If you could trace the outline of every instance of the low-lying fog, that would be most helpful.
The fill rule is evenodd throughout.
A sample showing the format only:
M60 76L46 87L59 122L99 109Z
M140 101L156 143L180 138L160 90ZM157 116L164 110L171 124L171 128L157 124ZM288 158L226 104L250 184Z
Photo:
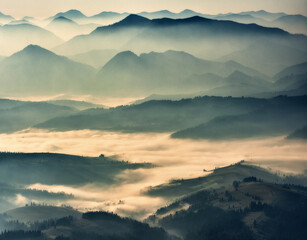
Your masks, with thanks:
M120 159L132 162L150 162L156 164L157 168L149 169L129 170L122 173L116 177L123 180L121 185L112 185L107 188L93 184L77 188L65 186L48 186L38 183L27 187L29 188L42 189L54 192L62 192L71 193L77 198L64 202L80 210L107 210L116 212L122 215L131 216L140 219L166 203L164 199L145 197L140 193L147 187L163 183L172 179L197 177L206 174L203 169L209 170L234 163L244 159L272 169L290 173L302 173L307 167L306 142L284 140L284 137L278 137L263 139L237 140L229 141L183 140L171 139L169 134L147 134L136 134L85 130L64 132L51 132L40 130L30 129L10 134L0 134L0 151L25 152L52 152L72 154L87 156L98 156L102 154L107 156L116 155ZM17 206L22 206L30 200L17 195L15 201Z

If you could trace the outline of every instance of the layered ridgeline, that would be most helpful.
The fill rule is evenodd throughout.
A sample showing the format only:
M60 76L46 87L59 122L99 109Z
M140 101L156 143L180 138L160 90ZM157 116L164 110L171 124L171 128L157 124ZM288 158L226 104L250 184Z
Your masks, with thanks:
M91 94L99 96L130 97L149 95L153 93L165 94L184 93L192 93L203 91L203 94L227 96L246 96L258 93L271 91L272 81L265 75L253 69L233 61L221 62L210 61L198 58L184 52L168 51L162 53L152 52L138 56L129 51L118 53L99 70L93 68L87 65L75 62L65 57L57 55L36 45L30 45L21 51L3 59L0 63L1 83L3 87L0 93L9 96L24 95L61 94L65 93L86 94ZM115 54L114 50L98 50L91 53L78 55L72 58L82 62L96 61L95 65L101 65L109 58Z
M254 166L242 161L240 163L216 169L206 176L193 179L173 180L169 183L149 188L144 193L150 196L167 198L171 204L161 208L142 222L127 218L123 218L113 213L101 212L91 212L81 213L67 206L59 207L41 205L33 203L28 206L9 210L0 215L0 230L7 230L0 235L0 239L34 239L38 240L45 239L63 239L67 240L92 239L120 240L125 239L160 239L177 240L182 239L186 240L207 239L274 239L274 236L282 240L284 235L289 239L297 239L302 240L306 238L305 224L306 218L306 175L287 176L271 172L263 168Z
M2 84L1 93L3 95L43 95L48 94L77 92L81 93L88 92L93 86L91 80L95 70L90 66L75 62L65 57L57 55L45 49L35 45L29 45L21 51L16 53L0 62L1 86Z
M307 100L307 96L299 97L285 97L281 96L269 100L268 104L256 110L245 114L239 115L221 116L194 127L182 130L177 132L172 135L173 138L183 138L206 139L231 139L242 138L259 137L272 136L287 135L296 129L300 129L306 124L307 114L307 107L306 109Z
M161 100L145 102L139 105L124 106L108 109L93 109L85 111L66 117L58 117L37 125L35 127L62 131L82 129L93 129L117 131L138 132L171 132L178 131L171 136L177 138L229 139L287 135L293 131L306 125L307 114L306 107L307 97L290 97L282 96L270 99L218 97L205 97L190 99L184 99L179 101Z
M305 62L283 69L271 79L264 74L252 68L243 65L231 60L226 62L210 61L195 57L190 54L179 51L153 52L137 55L130 51L126 51L116 54L116 50L94 50L88 53L71 56L75 61L53 53L36 45L30 45L21 51L0 61L1 82L2 86L0 93L9 96L24 95L61 94L65 93L84 94L90 94L98 96L127 97L138 97L153 94L188 94L226 96L232 96L236 97L243 96L271 97L278 95L304 95L306 91L306 79ZM83 63L91 64L95 67L104 66L98 70Z
M305 51L306 37L299 35L292 35L282 30L262 27L257 25L244 24L228 21L221 21L198 17L179 19L156 19L152 20L136 15L130 15L121 21L111 25L98 28L88 35L79 36L56 48L56 52L63 48L75 48L79 51L71 51L70 58L83 63L87 63L97 68L103 66L98 71L84 64L77 63L35 45L30 45L21 51L3 59L0 63L1 83L3 87L0 93L4 96L12 96L20 94L36 95L68 93L81 94L90 94L113 97L138 97L155 93L157 94L200 93L209 95L232 96L255 96L261 93L271 93L277 90L282 92L296 89L276 89L269 77L263 72L273 76L286 67L307 61L307 55ZM168 49L180 49L210 58L214 56L210 53L203 54L198 50L207 48L211 51L219 51L220 61L210 61L195 57L188 53ZM64 16L58 16L52 20L51 25L58 22L70 25L80 25L71 20ZM130 51L124 51L117 54L118 49L135 49L137 53L141 51L151 51L138 55ZM83 45L92 48L82 50ZM150 52L153 50L160 50L163 52ZM291 91L290 95L300 95L300 93L295 94ZM213 44L220 44L216 48ZM228 49L224 48L227 43ZM155 44L158 40L159 46ZM239 62L249 65L242 65Z
M173 18L171 19L187 18L197 16L220 20L229 20L238 22L243 23L254 23L265 26L270 27L278 27L293 33L302 33L306 34L306 17L300 14L294 15L290 15L282 12L278 13L273 13L262 10L256 11L252 11L235 13L231 13L212 15L193 11L189 9L186 9L182 11L177 13L166 10L163 10L151 12L140 12L136 14L150 19L163 18ZM65 12L60 12L44 21L51 21L59 17L63 17L71 19L79 23L94 23L102 25L110 24L121 20L130 15L131 14L127 12L121 13L108 11L104 11L99 13L92 16L86 16L81 12L75 9L70 10ZM2 18L8 21L13 19L12 18Z
M207 58L219 57L243 49L253 50L251 45L254 43L261 45L270 42L282 44L286 49L289 47L305 51L306 41L306 36L292 35L280 29L274 28L268 28L253 24L243 24L235 22L209 19L197 16L189 18L179 19L172 19L166 18L149 20L151 19L136 15L130 15L121 21L111 25L100 27L88 35L78 36L56 48L55 51L62 54L71 55L96 49L129 49L136 52L160 51L165 51L170 49L186 51L199 56Z
M185 92L186 93L212 89L220 87L224 87L221 95L225 95L240 96L269 90L271 86L270 82L265 75L253 69L232 61L222 62L207 61L193 56L185 52L171 51L167 51L163 53L152 52L138 56L132 52L126 51L118 54L114 57L97 73L95 85L100 86L98 89L109 95L128 96L141 96L148 95L152 93L172 94ZM237 87L237 92L228 91L229 86Z

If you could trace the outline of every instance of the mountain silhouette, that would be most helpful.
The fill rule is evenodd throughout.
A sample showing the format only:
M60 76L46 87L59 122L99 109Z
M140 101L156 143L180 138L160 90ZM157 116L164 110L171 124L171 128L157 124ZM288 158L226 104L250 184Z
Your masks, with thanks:
M59 17L53 19L51 23L49 25L53 23L63 23L78 24L72 20L68 18L63 16L59 16Z
M3 26L0 26L0 32L1 36L0 43L1 46L5 46L0 49L0 54L9 55L25 47L30 44L35 44L43 46L47 48L53 47L61 43L62 40L49 31L40 27L27 23L22 23L20 24L7 24Z
M261 76L262 74L254 70L232 61L226 62L225 63L209 61L197 58L185 52L173 51L170 50L162 53L152 52L138 56L130 51L121 52L112 58L96 75L97 83L100 83L102 91L108 94L120 94L125 95L158 93L161 94L173 94L184 91L189 91L191 92L205 90L209 88L206 84L204 74L208 73L227 76L235 71L241 71L254 76L256 75ZM203 75L204 79L194 78L190 77L194 75Z
M55 52L73 55L79 53L89 51L95 49L127 49L140 52L157 51L165 51L171 49L185 50L193 54L218 56L223 51L229 51L229 44L233 44L234 49L244 47L258 39L262 45L266 39L282 39L292 46L294 41L298 41L297 37L290 34L280 29L263 27L255 24L243 24L235 22L210 19L198 16L180 19L163 18L159 19L149 19L135 14L131 14L119 22L106 26L99 27L90 34L76 37L62 45L55 48ZM155 43L159 40L159 46ZM302 45L296 44L297 48Z
M74 9L71 9L71 10L64 12L57 13L57 14L50 18L53 19L60 17L65 17L69 19L75 19L86 18L86 17L83 13L78 10Z
M5 13L0 12L0 23L5 24L13 20L15 19L12 17L12 16L4 14Z
M38 93L52 93L61 92L64 90L69 92L86 90L91 87L89 81L94 71L94 69L86 65L75 62L65 57L57 55L48 50L36 45L29 45L21 51L16 53L2 61L0 65L0 73L2 77L0 81L4 87L1 90L2 93L25 93L29 94Z
M172 137L177 138L208 139L216 140L237 139L253 138L258 137L276 136L287 135L297 128L303 127L306 123L307 112L306 109L307 96L290 97L284 96L279 96L268 100L270 103L256 110L246 114L238 115L223 116L215 118L198 126L179 131L173 134Z

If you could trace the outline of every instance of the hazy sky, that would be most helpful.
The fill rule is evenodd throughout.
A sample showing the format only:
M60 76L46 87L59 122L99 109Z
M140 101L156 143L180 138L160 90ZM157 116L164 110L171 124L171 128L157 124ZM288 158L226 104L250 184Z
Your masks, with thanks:
M151 11L166 9L177 12L188 8L197 11L205 13L214 13L237 12L249 10L258 10L263 9L268 11L277 12L281 11L293 14L299 13L302 14L307 15L307 0L0 0L0 11L6 14L12 15L15 17L32 16L42 18L46 17L61 11L65 11L71 9L76 9L80 10L87 15L92 15L104 11L132 12Z

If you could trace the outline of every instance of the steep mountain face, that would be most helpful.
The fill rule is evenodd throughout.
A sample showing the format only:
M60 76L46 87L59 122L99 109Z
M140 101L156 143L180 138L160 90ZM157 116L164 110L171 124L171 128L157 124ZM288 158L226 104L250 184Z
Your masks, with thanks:
M33 94L51 94L65 92L85 92L92 87L90 81L94 70L89 66L74 62L65 57L59 56L47 50L35 45L29 45L29 46L7 58L0 63L0 73L2 77L0 81L2 86L1 93L9 95L12 94L22 93L30 95Z
M265 89L269 86L269 82L262 80L256 80L256 78L251 81L249 76L243 74L241 75L232 72L240 71L253 76L259 76L263 77L263 75L255 70L232 61L225 62L225 63L209 61L197 58L184 52L173 51L169 51L162 53L153 52L146 54L142 54L139 56L129 51L125 51L118 54L109 61L98 73L96 77L97 84L101 85L100 90L108 94L125 96L141 95L154 93L167 94L172 94L180 92L192 92L206 90L213 86L227 85L233 82L238 82L247 84L252 81L255 85ZM232 80L229 79L221 80L219 76L227 76L232 74Z
M52 33L44 29L34 25L27 23L22 23L20 24L7 24L3 26L0 26L0 45L3 46L0 51L0 54L7 55L13 54L14 52L18 51L23 48L30 44L36 44L46 48L50 48L54 47L63 41Z
M183 19L173 19L167 18L151 20L141 16L135 15L129 15L120 22L107 26L99 27L89 35L83 36L79 36L56 48L56 52L63 53L71 55L96 49L129 49L137 52L160 51L165 51L171 49L187 51L198 56L208 57L212 58L225 55L248 46L253 42L263 43L269 40L283 42L287 45L293 45L294 42L299 42L296 47L302 49L302 41L306 42L306 38L301 39L297 36L293 36L282 30L274 28L266 28L253 24L247 25L229 21L222 21L209 19L197 16Z

